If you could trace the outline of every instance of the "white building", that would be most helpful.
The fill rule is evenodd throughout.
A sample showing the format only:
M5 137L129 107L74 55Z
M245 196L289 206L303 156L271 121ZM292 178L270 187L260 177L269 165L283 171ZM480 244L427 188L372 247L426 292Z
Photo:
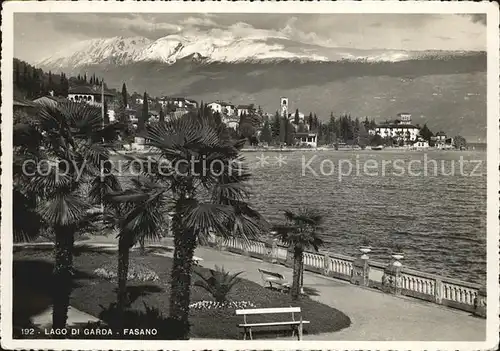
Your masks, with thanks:
M198 103L194 100L183 97L161 97L158 102L163 107L161 108L166 108L168 104L175 106L177 108L196 108L198 107Z
M386 122L377 126L374 133L379 135L383 138L391 138L398 141L412 142L417 140L420 130L421 129L411 124L411 113L398 113L396 121L390 122ZM374 132L368 132L371 134Z
M231 116L223 116L222 118L222 122L229 128L235 129L236 130L239 126L239 118L235 115Z
M378 125L375 129L375 134L379 135L383 138L391 138L397 140L412 141L416 141L418 137L420 129L417 127L412 125L404 124L386 123L388 124L384 124Z
M238 117L242 115L243 114L249 114L253 107L252 105L238 105L237 108L236 107Z
M410 125L411 123L411 114L409 113L398 113L397 115L399 123L401 124Z
M236 111L236 109L234 105L233 104L221 101L215 101L208 104L207 103L208 108L209 106L213 112L217 112L221 114L222 115L231 116L235 115Z
M424 140L417 140L413 145L414 148L421 149L429 148L429 142Z
M307 145L311 147L316 148L317 146L317 134L315 133L310 133L304 132L302 133L296 133L294 134L294 138L296 143L302 145Z
M85 102L85 103L97 106L101 106L102 100L102 95L104 95L104 99L110 104L113 97L111 93L104 91L104 94L102 94L100 86L80 86L74 87L69 89L68 96L68 100L76 102Z
M207 105L213 112L217 112L222 114L222 102L218 101L214 101L216 102L211 102L208 104Z

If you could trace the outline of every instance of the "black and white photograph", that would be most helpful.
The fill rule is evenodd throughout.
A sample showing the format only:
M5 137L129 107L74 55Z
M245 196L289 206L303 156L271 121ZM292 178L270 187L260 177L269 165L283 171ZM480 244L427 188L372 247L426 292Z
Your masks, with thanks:
M494 3L384 2L201 2L10 2L3 7L2 40L2 127L1 344L6 349L259 349L497 349L499 342L499 9Z

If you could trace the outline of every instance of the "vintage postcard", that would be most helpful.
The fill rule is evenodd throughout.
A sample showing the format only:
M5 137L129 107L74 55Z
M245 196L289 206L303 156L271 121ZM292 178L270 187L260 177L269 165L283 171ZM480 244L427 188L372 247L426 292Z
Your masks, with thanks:
M499 339L499 8L494 3L430 2L85 2L7 2L2 9L2 115L1 346L7 349L93 350L98 349L419 349L436 350L497 349Z

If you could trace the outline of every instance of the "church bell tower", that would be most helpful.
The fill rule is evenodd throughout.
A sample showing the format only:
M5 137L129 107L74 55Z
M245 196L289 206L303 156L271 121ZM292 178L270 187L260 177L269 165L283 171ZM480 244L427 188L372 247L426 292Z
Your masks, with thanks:
M282 97L280 98L281 116L287 118L288 118L288 104L289 102L287 97Z

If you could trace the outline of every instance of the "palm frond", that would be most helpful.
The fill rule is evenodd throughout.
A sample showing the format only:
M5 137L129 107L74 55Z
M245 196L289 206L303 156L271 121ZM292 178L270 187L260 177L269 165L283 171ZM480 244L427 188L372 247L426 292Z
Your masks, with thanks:
M126 235L131 245L135 244L140 238L156 239L160 239L163 227L167 225L164 213L165 201L162 190L149 193L144 193L148 196L146 199L140 202L135 202L129 209L120 219L119 224L120 232L120 236Z
M103 203L107 201L107 195L115 193L122 191L121 185L116 176L112 174L108 174L104 176L97 175L90 180L90 189L88 193L91 202L95 204L99 203Z
M45 222L52 226L69 226L78 225L81 221L81 220L87 216L87 211L92 207L80 197L70 194L57 194L44 203L39 206L38 212Z
M296 213L291 211L284 211L284 215L286 220L286 224L280 224L273 226L273 230L277 232L278 238L287 245L291 245L297 248L304 249L312 246L317 252L323 243L319 233L323 219L322 215L318 211L313 209L303 208Z

